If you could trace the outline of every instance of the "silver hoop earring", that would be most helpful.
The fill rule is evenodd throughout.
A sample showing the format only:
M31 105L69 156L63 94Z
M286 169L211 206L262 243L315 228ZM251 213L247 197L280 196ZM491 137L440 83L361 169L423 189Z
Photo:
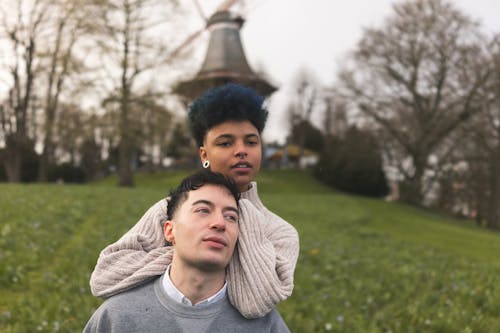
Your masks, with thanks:
M203 165L203 168L207 169L210 165L210 163L207 159L204 163L203 161L202 167Z

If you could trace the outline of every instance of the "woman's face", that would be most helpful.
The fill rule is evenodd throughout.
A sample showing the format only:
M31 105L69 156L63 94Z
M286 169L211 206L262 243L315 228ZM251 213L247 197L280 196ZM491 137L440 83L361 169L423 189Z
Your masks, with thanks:
M242 121L227 121L213 127L206 133L203 144L200 148L200 154L201 162L209 161L211 171L221 173L230 177L233 179L241 192L247 191L251 181L253 181L260 168L262 152L261 139L257 130L251 122L246 120Z

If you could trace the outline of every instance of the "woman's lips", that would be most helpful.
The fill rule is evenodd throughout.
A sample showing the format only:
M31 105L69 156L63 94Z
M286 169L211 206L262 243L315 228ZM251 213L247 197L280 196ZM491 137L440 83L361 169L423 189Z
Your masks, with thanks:
M245 162L241 162L236 164L235 164L230 167L234 170L239 171L248 171L252 168L251 164Z

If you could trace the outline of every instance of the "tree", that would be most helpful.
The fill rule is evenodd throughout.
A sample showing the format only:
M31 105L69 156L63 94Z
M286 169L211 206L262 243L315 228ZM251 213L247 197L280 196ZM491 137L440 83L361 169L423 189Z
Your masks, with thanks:
M462 156L467 166L464 178L464 188L470 194L471 202L476 204L474 208L477 213L480 224L484 218L487 228L500 229L500 35L497 35L489 46L489 68L492 74L482 97L482 112L471 119L466 125L462 134L463 145Z
M37 71L36 53L40 43L40 39L44 32L49 18L49 4L42 0L24 1L20 0L15 2L1 2L0 7L0 30L2 41L9 46L9 62L6 64L9 88L7 100L0 109L1 135L5 144L4 158L3 160L8 182L20 182L24 153L34 151L34 118L32 112L33 93Z
M173 126L172 119L172 114L168 108L164 106L167 103L162 103L154 97L154 93L144 94L144 96L153 96L151 97L144 97L136 102L135 107L140 108L131 114L133 120L132 125L132 131L136 137L138 147L144 153L141 157L145 163L148 170L153 172L156 167L160 163L164 156L163 152L161 148L167 146Z
M339 137L343 137L344 133L348 130L349 126L347 108L348 103L344 100L343 101L342 95L334 91L330 91L329 93L325 94L324 99L325 108L324 113L323 122L323 127L322 129L325 137L329 138L333 136Z
M294 125L288 138L286 142L298 145L304 149L308 149L316 152L320 152L323 148L324 144L324 140L322 132L317 128L309 122L302 120Z
M161 66L166 53L164 41L152 38L158 29L159 22L163 24L169 20L163 16L160 20L158 14L165 5L172 5L174 1L164 2L156 0L114 0L100 2L102 9L98 18L102 33L98 38L98 43L102 52L102 59L105 65L113 70L107 72L109 93L103 104L109 108L118 111L118 127L119 147L118 175L120 186L133 186L132 161L134 151L139 146L132 130L133 112L140 112L141 101L152 97L150 89L144 89L145 81L141 80L146 73L150 73ZM157 86L153 90L159 90Z
M22 152L34 151L34 146L38 145L41 149L38 171L38 180L47 180L47 165L54 162L54 148L55 123L59 106L64 92L74 100L75 96L69 90L64 82L82 66L73 53L78 38L83 36L83 28L89 27L88 22L91 16L88 12L89 6L85 0L18 0L3 3L0 6L3 33L2 41L11 47L10 58L10 63L5 64L10 76L9 84L9 94L7 102L1 112L2 126L0 130L5 144L8 158L4 160L11 181L18 181L23 178L19 176L23 161Z
M360 130L355 127L350 127L343 137L331 136L328 139L328 143L322 153L319 161L314 170L315 177L326 184L342 191L368 196L379 197L387 195L389 190L383 169L381 153L373 134L365 130Z
M304 154L304 151L307 138L307 131L310 130L311 118L312 113L318 106L320 95L320 88L319 84L311 72L303 68L298 74L293 85L293 98L289 106L289 110L290 136L299 147L298 159L300 160Z
M367 29L355 51L351 68L346 68L341 75L346 97L353 101L360 112L370 121L374 121L388 139L382 146L395 149L386 156L398 156L397 160L390 160L404 177L400 191L402 200L415 204L421 204L426 190L422 184L432 166L430 162L433 157L440 161L446 153L442 145L449 136L474 115L481 111L481 92L490 74L485 64L484 39L475 23L449 3L441 0L417 0L403 2L395 5L393 14L382 27Z
M191 157L196 157L196 154L192 153L196 151L194 141L190 133L189 126L187 121L179 121L174 127L173 131L168 144L165 151L165 155L169 156L178 160L188 159L190 163Z
M72 165L76 165L80 158L80 148L82 143L94 139L93 115L83 112L79 105L73 104L61 103L59 106L59 111L55 120L54 137L54 160L60 162L67 162Z
M43 141L38 172L38 181L47 181L49 164L54 164L54 153L55 145L54 138L57 115L61 96L65 88L69 90L65 85L65 81L73 74L77 74L83 70L83 62L76 57L74 49L79 39L88 34L92 25L89 21L91 15L89 15L91 6L85 1L77 0L70 1L58 1L52 2L50 9L53 14L52 18L54 34L48 35L44 43L44 48L40 55L40 61L44 64L40 79L44 80L43 83L45 90L45 99L43 105Z

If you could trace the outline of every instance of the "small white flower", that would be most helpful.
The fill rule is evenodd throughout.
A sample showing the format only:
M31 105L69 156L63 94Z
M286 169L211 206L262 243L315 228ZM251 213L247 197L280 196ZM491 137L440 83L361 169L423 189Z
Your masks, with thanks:
M325 330L328 331L332 330L332 324L330 323L326 323L325 326Z

